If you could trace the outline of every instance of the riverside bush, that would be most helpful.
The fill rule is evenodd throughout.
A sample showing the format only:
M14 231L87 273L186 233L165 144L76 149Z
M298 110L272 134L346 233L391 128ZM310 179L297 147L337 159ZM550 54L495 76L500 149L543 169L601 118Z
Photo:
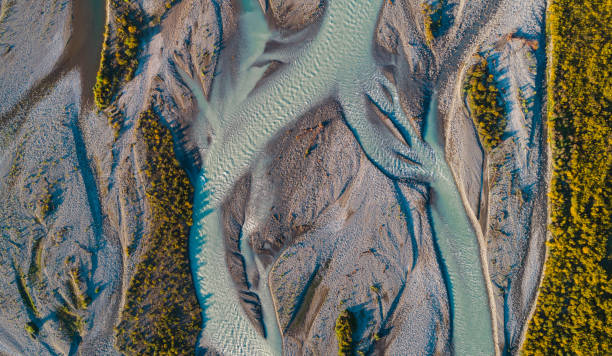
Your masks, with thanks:
M190 266L188 250L189 231L192 224L192 204L194 188L175 156L172 137L169 129L162 125L153 110L149 109L140 115L137 125L137 131L145 145L145 175L147 180L146 199L151 211L151 229L148 236L142 239L148 245L130 283L125 304L117 331L117 346L124 354L143 355L193 355L201 325L201 310L196 297Z
M353 331L355 324L355 319L353 314L347 309L343 310L336 319L335 330L338 343L338 356L347 356L352 355L353 349L353 342L352 337Z
M487 61L483 59L468 70L467 77L467 82L465 86L467 90L468 103L471 111L471 116L474 121L482 143L486 150L490 151L494 148L501 142L501 138L506 126L506 120L504 110L500 104L502 100L499 89L497 87L493 75L489 70Z
M32 248L32 256L28 273L28 279L32 282L36 282L40 281L42 272L42 255L44 247L44 243L45 237L41 237L34 241Z
M571 0L551 0L548 20L549 43L552 49L549 68L548 113L549 138L552 146L552 175L550 195L551 223L550 227L551 239L547 242L549 253L534 315L529 324L523 351L524 355L612 355L612 285L610 281L610 260L609 239L612 234L611 213L612 183L612 114L612 77L610 70L612 51L612 8L609 1L586 0L579 3Z
M61 331L68 337L72 339L80 338L83 331L85 325L85 321L75 312L71 309L69 305L65 304L56 309L56 315L58 319L60 326Z
M424 28L426 40L429 45L431 42L442 34L443 25L443 21L447 0L435 0L431 3L426 2L422 4L422 12L424 16Z
M69 292L70 297L74 306L78 309L86 309L88 305L87 299L89 299L82 291L80 279L80 273L78 269L71 269L69 272L69 278L67 282L67 285Z
M40 314L31 295L30 291L26 282L25 276L20 269L16 266L17 277L18 275L17 282L17 287L22 300L27 309L36 319L40 318Z
M127 0L110 0L110 13L115 15L112 26L106 25L99 70L94 88L94 95L96 106L101 110L108 107L122 82L131 80L138 66L138 51L140 43L141 29L144 23L143 17L137 4Z

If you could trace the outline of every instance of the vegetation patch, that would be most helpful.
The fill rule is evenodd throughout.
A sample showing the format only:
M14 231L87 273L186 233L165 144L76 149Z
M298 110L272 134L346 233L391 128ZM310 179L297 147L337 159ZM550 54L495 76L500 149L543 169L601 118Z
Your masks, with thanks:
M166 11L170 9L174 4L178 2L178 0L166 0L164 4L165 4Z
M26 322L25 330L34 338L38 335L39 331L39 327L33 322L28 322L27 324Z
M110 16L115 16L113 21L106 26L99 68L94 89L94 95L96 106L101 110L107 108L111 103L121 83L131 80L138 66L138 49L140 44L141 30L144 23L142 12L134 0L109 0Z
M346 309L340 313L336 320L335 329L337 339L338 343L338 356L348 356L353 354L353 341L352 337L356 322L353 313Z
M109 124L113 130L115 141L119 136L119 135L124 119L123 113L117 109L113 104L107 109L106 113L107 119Z
M548 92L548 114L549 136L552 148L552 175L550 197L551 219L551 239L547 242L549 254L534 315L529 324L523 351L525 355L612 355L612 284L609 279L611 266L609 238L612 234L611 216L612 180L612 117L612 83L610 73L610 44L612 40L612 9L609 2L590 0L578 3L570 0L552 0L547 21L550 44L552 48Z
M433 40L441 35L443 31L443 20L445 13L445 9L447 4L446 0L435 0L432 2L426 2L422 4L422 12L424 16L424 27L426 40L429 45Z
M30 321L26 323L24 327L25 329L31 337L36 338L39 332L39 325L41 317L27 284L26 278L20 268L15 265L15 261L13 259L13 264L15 272L17 277L16 281L19 294L26 308L28 318Z
M60 326L61 331L68 337L72 339L80 338L84 328L85 324L84 320L66 304L64 304L56 309L56 315L58 319Z
M191 273L188 250L189 231L192 224L192 210L193 188L186 174L175 157L172 137L169 129L162 125L157 115L150 109L140 115L137 125L137 131L145 145L146 164L144 173L148 181L146 196L152 215L152 224L150 234L142 240L150 247L145 251L130 285L121 321L117 329L117 346L123 353L140 355L145 354L193 355L201 325L201 310L197 300Z
M501 142L501 138L506 126L505 112L501 104L503 101L500 91L497 87L492 73L490 71L486 60L482 59L468 70L466 87L468 103L473 121L474 121L482 143L486 150L492 150Z
M53 208L52 201L52 195L48 187L44 188L42 193L37 203L38 218L42 222L46 218Z
M28 136L26 134L16 147L14 156L7 176L5 180L7 186L12 187L18 177L21 173L22 169L22 162L25 150L25 144L27 140Z
M19 293L23 302L27 310L37 319L41 318L38 310L31 295L30 291L26 282L26 278L20 269L16 266L17 278L17 285Z
M69 272L69 278L67 284L70 295L74 306L78 309L86 309L90 301L89 299L82 291L80 279L80 273L78 269L71 269Z
M28 277L31 282L37 282L41 280L42 262L42 255L44 247L44 243L45 237L39 237L34 243L32 247L32 256L28 273Z

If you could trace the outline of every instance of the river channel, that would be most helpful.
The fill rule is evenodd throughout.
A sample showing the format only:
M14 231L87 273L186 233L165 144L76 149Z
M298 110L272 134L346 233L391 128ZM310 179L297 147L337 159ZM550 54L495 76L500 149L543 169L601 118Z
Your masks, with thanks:
M266 26L258 1L243 0L240 20L242 48L238 73L221 70L214 80L210 98L206 100L197 83L182 75L196 96L200 110L200 122L212 128L214 138L204 154L203 170L196 185L194 220L190 241L192 266L199 299L204 309L204 338L206 344L227 355L279 355L282 351L280 334L268 290L259 290L267 339L256 332L243 311L225 262L225 252L220 219L220 205L238 179L255 161L271 139L307 111L329 98L335 98L343 108L346 120L369 158L376 166L396 168L404 165L395 157L385 155L389 140L372 131L365 116L364 97L383 98L388 97L382 88L372 87L380 70L374 60L373 39L383 0L328 0L319 32L286 66L266 79L265 83L256 87L258 80L263 76L265 67L253 65L262 53L267 39L272 35ZM495 350L489 293L481 262L478 236L466 213L451 172L444 158L443 144L438 141L435 97L428 118L429 133L425 138L437 159L430 161L433 170L431 218L451 305L452 341L455 355L494 355ZM261 268L246 246L242 244L248 270ZM228 91L227 83L235 83L233 89ZM260 275L267 276L267 271L260 270ZM232 81L227 79L227 75L235 75ZM214 93L220 91L225 94L221 97Z

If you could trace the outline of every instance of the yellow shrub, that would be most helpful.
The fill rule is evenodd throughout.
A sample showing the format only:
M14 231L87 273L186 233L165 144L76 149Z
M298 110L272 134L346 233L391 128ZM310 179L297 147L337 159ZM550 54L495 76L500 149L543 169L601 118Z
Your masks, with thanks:
M157 115L150 109L141 114L137 124L137 130L146 148L145 172L149 182L146 191L147 203L152 211L150 235L142 239L150 246L144 253L128 289L126 302L117 331L117 346L125 354L145 355L156 354L193 355L201 325L201 310L196 297L190 266L188 248L189 231L192 224L192 210L193 188L185 172L175 158L172 136L169 130L161 124Z
M549 77L548 114L549 135L552 148L553 170L550 192L551 224L551 240L547 243L549 254L534 316L530 322L523 350L525 355L612 355L612 285L610 281L611 264L607 242L612 233L611 213L612 183L611 170L612 164L612 135L611 98L612 88L609 65L612 28L612 7L609 2L588 0L578 3L571 0L552 0L548 22L552 54Z

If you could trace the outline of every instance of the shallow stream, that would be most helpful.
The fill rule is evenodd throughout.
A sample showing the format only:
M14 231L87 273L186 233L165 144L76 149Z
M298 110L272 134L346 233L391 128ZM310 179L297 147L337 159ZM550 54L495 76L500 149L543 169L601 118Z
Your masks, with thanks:
M282 346L269 291L260 289L267 339L258 334L250 323L239 302L236 290L225 263L225 250L220 218L219 206L238 179L260 157L267 143L300 116L330 97L337 99L343 107L345 118L370 160L378 166L393 167L402 166L396 156L384 155L388 139L371 130L366 117L366 96L381 98L388 96L381 87L371 87L379 70L373 56L373 38L383 0L331 0L327 3L320 30L313 40L287 59L288 53L279 53L288 64L254 89L266 68L251 66L263 52L266 41L273 35L268 29L257 0L244 0L240 19L242 48L238 72L223 69L213 83L210 99L206 100L197 84L181 73L198 100L201 125L212 130L212 142L204 153L203 171L197 184L194 211L194 224L190 241L192 266L199 298L204 310L204 343L227 355L281 355ZM432 184L432 221L450 294L454 348L457 355L494 355L493 336L487 288L481 268L478 241L465 211L436 134L429 134L426 138L438 157L436 171L440 179ZM247 270L259 269L262 276L266 276L247 247L242 253L246 256ZM436 128L435 99L428 119L430 129ZM220 66L225 64L222 54Z

